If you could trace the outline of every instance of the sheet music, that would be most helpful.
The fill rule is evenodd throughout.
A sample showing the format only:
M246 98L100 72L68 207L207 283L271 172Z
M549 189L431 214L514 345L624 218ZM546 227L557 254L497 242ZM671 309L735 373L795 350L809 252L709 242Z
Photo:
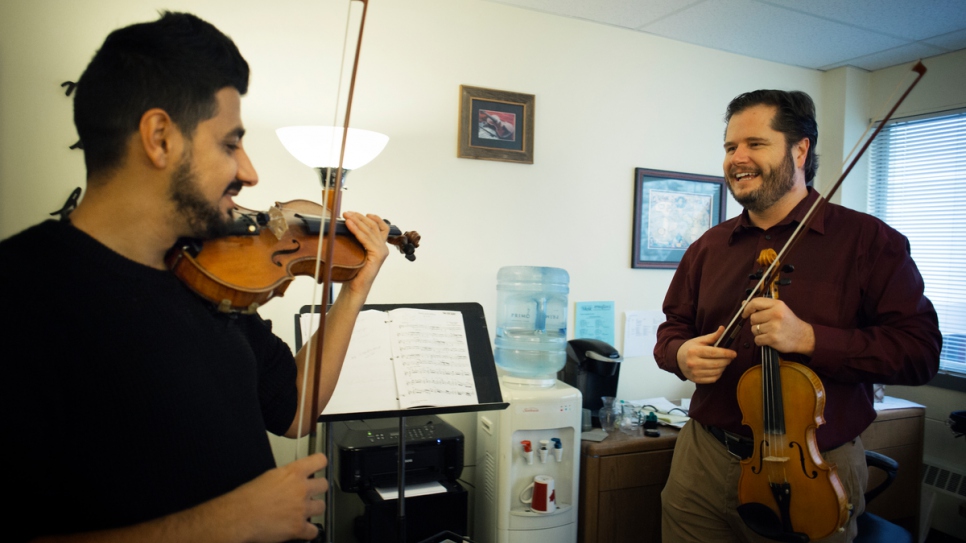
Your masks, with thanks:
M390 336L400 407L465 405L478 402L466 336L461 313L457 311L433 311L405 308L391 310Z
M459 311L444 311L401 308L387 312L371 310L359 312L340 375L332 396L321 414L386 411L425 406L454 406L478 403L462 315ZM311 337L318 325L317 319L300 319L303 337Z
M321 414L329 414L362 411L382 411L399 409L390 345L388 338L390 330L386 312L370 310L359 313L353 332L339 379L332 397Z

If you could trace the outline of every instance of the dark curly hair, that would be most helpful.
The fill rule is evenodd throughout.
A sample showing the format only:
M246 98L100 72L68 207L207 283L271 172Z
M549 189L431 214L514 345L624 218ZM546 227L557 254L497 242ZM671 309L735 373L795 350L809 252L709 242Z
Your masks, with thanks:
M128 138L137 130L143 113L152 108L161 108L166 112L189 139L200 122L217 115L216 92L227 87L233 87L243 94L247 92L249 67L232 40L209 23L191 14L163 12L157 21L136 24L116 30L109 35L84 72L77 85L74 102L74 120L84 151L88 177L110 170L120 165Z

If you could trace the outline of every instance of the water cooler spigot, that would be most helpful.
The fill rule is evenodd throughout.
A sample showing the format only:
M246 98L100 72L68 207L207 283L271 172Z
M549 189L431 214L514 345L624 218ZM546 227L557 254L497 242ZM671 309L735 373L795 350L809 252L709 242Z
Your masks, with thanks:
M521 441L523 448L523 455L528 465L533 465L533 454L532 445L531 441L527 440Z
M556 460L558 462L562 461L563 451L562 442L560 438L551 438L551 441L553 441L554 445L553 453Z
M549 451L549 440L545 439L539 441L541 446L539 452L541 463L546 463L548 457Z

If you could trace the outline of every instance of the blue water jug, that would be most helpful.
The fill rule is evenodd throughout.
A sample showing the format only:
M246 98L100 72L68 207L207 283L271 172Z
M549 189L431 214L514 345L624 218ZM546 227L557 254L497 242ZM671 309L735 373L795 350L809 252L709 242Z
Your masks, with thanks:
M569 274L561 268L522 266L502 267L498 273L497 290L498 294L497 323L494 354L496 363L510 374L521 377L552 377L566 365L566 347Z

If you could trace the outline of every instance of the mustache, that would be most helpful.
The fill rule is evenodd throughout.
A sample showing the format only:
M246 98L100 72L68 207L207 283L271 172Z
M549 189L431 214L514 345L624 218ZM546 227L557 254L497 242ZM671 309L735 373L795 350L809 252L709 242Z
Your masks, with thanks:
M223 194L227 194L230 192L236 193L240 192L244 185L241 181L236 180L228 185L225 190Z

